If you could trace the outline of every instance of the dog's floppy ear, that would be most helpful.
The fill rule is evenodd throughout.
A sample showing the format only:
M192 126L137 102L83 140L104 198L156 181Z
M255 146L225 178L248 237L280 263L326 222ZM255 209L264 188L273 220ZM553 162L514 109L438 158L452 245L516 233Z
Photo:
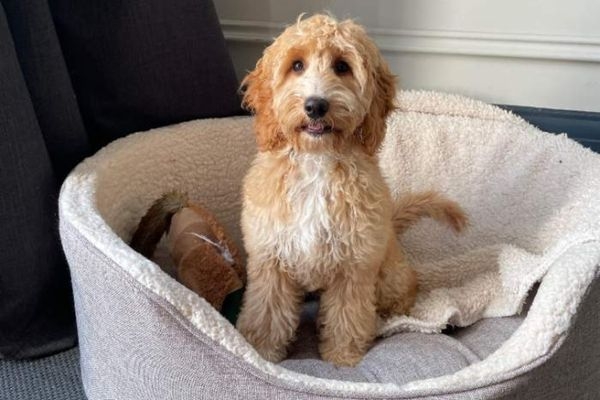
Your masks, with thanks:
M371 75L373 82L373 97L371 105L367 114L358 132L360 140L368 154L375 155L385 136L387 116L396 108L394 102L396 95L396 78L391 72L386 62L376 48L374 48L370 58L372 60Z
M263 58L260 58L257 63L254 70L248 73L241 83L239 91L242 96L242 106L247 110L255 114L259 113L265 102L270 96L270 88L269 88L265 71Z
M273 68L270 61L271 53L268 47L263 56L257 63L254 70L252 71L244 78L240 87L240 93L243 95L242 106L249 111L255 114L255 130L258 147L262 151L274 150L283 146L285 142L283 135L275 118L272 106L271 69Z

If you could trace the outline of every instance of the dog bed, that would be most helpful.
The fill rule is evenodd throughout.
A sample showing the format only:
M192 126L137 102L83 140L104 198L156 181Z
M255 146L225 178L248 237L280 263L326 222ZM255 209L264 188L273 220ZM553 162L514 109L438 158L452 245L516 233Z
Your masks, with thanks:
M392 398L413 399L445 398L587 398L597 394L600 368L599 319L600 286L597 281L600 259L600 157L564 136L544 133L504 110L468 98L429 92L402 92L398 99L399 109L390 118L387 137L380 152L381 168L396 198L408 191L435 189L460 202L472 220L466 234L458 236L426 219L399 238L419 275L422 289L411 316L382 321L378 340L357 368L337 368L318 359L312 316L316 305L307 303L305 319L288 359L277 365L263 360L228 321L202 299L169 277L156 263L134 252L127 244L141 216L154 200L170 189L182 189L213 211L241 247L239 220L241 181L255 153L250 117L200 120L138 133L116 141L79 165L64 182L59 199L60 233L71 271L77 316L83 385L89 399L139 399Z

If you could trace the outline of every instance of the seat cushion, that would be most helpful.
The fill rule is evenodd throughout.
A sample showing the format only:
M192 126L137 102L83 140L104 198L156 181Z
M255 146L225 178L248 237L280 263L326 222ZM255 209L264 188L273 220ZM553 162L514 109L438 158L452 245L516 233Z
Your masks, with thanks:
M128 133L198 118L230 116L241 113L240 101L237 95L237 81L212 0L177 0L169 1L155 0L108 2L102 1L52 0L51 5L58 35L88 133L93 144L100 146Z
M318 334L316 329L315 320L318 308L318 302L313 301L306 303L296 341L291 348L287 359L279 364L285 368L301 373L317 377L346 381L380 383L394 383L400 385L412 381L440 376L455 372L483 359L500 347L506 340L520 325L526 315L528 307L519 315L509 317L484 319L466 328L450 329L445 334L401 333L385 338L378 339L362 361L355 367L337 367L320 359L318 348Z
M30 82L25 81L16 46L11 33L10 15L0 5L0 105L0 188L0 319L0 358L17 358L34 357L72 347L76 341L75 326L68 270L61 251L56 230L56 202L58 187L57 177L48 150L48 143L41 130L35 107L29 92ZM27 33L35 29L28 26ZM71 140L68 145L77 145Z

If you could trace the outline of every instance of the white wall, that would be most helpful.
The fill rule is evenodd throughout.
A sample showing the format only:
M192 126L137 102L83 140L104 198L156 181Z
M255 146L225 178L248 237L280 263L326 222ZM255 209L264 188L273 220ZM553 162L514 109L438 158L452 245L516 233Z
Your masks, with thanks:
M501 0L315 0L295 1L273 0L214 0L237 72L240 77L253 67L264 47L288 24L294 21L301 12L331 11L340 18L351 17L366 26L400 79L402 88L431 89L466 94L489 102L566 109L573 109L600 112L600 0Z

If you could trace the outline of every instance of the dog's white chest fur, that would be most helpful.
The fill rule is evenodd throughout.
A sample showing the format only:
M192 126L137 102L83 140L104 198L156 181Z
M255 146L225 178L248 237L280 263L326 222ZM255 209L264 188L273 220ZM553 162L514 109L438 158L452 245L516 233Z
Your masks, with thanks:
M335 248L339 239L340 230L336 225L336 221L331 214L331 209L335 189L331 175L335 161L323 156L303 155L297 158L297 168L287 176L287 201L291 210L289 223L281 226L279 241L281 245L280 254L283 260L290 264L304 264L309 255L331 258L329 254L324 254Z
M255 251L259 249L263 257L274 257L285 270L308 290L314 290L326 286L329 279L333 279L340 268L353 268L377 259L377 251L384 253L387 223L391 223L387 189L375 165L364 159L356 158L338 159L330 155L300 154L290 159L289 167L271 176L272 183L265 181L264 185L281 184L280 196L276 196L261 204L248 197L244 209L243 222L246 245ZM263 194L258 191L252 196L259 197ZM262 169L260 163L255 168ZM263 164L264 168L273 168Z

